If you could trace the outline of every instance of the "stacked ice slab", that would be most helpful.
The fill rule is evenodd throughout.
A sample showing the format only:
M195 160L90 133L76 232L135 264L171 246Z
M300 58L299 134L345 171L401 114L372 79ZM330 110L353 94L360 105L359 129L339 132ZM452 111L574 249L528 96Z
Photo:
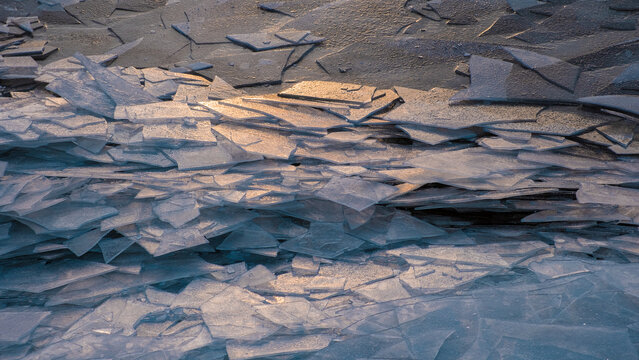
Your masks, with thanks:
M33 88L33 81L36 76L38 65L35 60L42 60L58 50L56 47L50 45L47 40L33 38L35 31L44 27L44 24L39 20L37 16L31 16L27 17L7 17L4 24L0 22L0 91L4 91L6 86L14 90L20 89L25 90Z
M597 96L576 93L584 72L538 54L508 48L519 63L473 56L470 60L471 87L461 92L439 88L424 91L406 88L380 89L365 85L316 81L299 82L275 94L249 95L223 81L155 68L103 67L118 54L66 58L38 68L36 81L47 83L46 89L0 98L0 258L0 358L229 359L275 358L280 359L636 359L639 342L639 188L639 137L636 130L638 97L629 95ZM511 85L521 83L517 75L538 81L548 91L531 93Z

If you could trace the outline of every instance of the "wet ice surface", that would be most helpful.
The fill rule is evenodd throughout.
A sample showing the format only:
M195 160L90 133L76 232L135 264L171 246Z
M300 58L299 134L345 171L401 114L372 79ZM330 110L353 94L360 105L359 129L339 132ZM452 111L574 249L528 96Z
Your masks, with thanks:
M0 199L0 359L638 359L639 343L639 145L636 38L637 6L631 1L406 1L286 1L253 3L218 1L46 1L28 12L22 3L0 26ZM77 21L106 24L125 44L83 53L68 43L56 52L55 24ZM443 64L458 85L429 81ZM45 17L55 25L45 31ZM427 74L424 63L436 67Z

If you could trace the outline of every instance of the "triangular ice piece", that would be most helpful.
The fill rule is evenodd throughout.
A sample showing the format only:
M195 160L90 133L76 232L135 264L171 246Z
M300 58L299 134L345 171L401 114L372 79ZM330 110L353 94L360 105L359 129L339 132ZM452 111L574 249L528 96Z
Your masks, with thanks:
M511 55L523 66L536 72L546 80L554 84L570 91L574 91L577 81L581 72L581 68L553 57L539 54L521 49L508 47L503 48Z

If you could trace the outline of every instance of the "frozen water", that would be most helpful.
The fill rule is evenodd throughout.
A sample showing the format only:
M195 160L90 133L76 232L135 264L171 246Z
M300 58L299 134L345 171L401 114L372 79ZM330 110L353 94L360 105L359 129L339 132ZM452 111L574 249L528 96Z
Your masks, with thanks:
M300 82L286 90L279 93L280 96L284 97L323 101L331 101L359 105L361 106L370 103L373 99L375 88L370 86L361 85L346 83L326 82L318 81Z
M355 178L344 178L334 177L316 194L321 198L327 199L351 208L357 211L361 211L387 198L396 192L396 188L390 186L362 180Z
M507 47L505 50L525 67L533 70L540 74L544 79L569 91L574 91L577 81L581 71L579 67L563 61L559 59L516 48Z
M286 32L272 33L233 34L225 36L230 40L255 51L260 51L286 47L314 44L319 43L326 39L313 36L307 31L284 31Z
M455 92L448 89L434 88L427 92L407 88L395 87L396 91L405 102L402 106L398 107L382 117L392 122L450 129L460 129L478 125L504 122L508 123L534 120L541 108L533 106L523 107L515 107L495 105L481 106L449 105L448 101Z
M280 248L286 250L307 255L331 258L337 257L347 251L358 249L364 242L356 238L345 233L341 223L329 223L313 222L308 233L296 238L287 241L281 244Z
M57 359L638 359L639 221L636 34L637 6L630 1L578 0L574 2L422 0L284 1L258 4L245 1L74 1L42 0L36 5L9 0L0 28L0 359Z
M27 342L31 334L35 329L45 318L51 314L50 312L42 311L37 311L37 308L5 308L0 313L0 323L1 327L0 344L23 344Z
M280 356L292 354L297 354L321 350L329 345L331 341L331 337L326 335L308 335L308 336L279 339L275 339L271 341L260 344L255 344L247 345L237 342L230 342L226 348L230 359L246 359L259 358L273 356Z
M252 292L236 286L229 286L200 306L202 316L209 330L214 337L229 339L246 340L259 340L271 334L277 330L279 326L269 321L258 317L256 307L265 303L264 298Z
M56 288L75 282L108 273L116 270L116 267L97 262L92 262L72 259L49 264L40 263L21 267L17 267L5 269L0 277L0 289L31 292L37 293Z

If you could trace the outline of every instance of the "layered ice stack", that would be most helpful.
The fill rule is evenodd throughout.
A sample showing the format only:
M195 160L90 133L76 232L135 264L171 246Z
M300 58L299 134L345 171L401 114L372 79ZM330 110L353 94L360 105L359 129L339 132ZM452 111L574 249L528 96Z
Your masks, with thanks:
M575 359L638 359L639 336L639 108L637 64L624 63L592 69L558 59L547 50L502 46L497 54L471 53L457 71L470 77L470 85L461 91L436 86L428 90L327 81L298 81L272 91L245 86L281 82L283 69L290 68L324 38L290 30L221 36L256 52L256 56L225 55L163 68L106 66L147 40L139 39L99 55L77 54L41 65L31 58L46 53L47 43L31 44L40 51L28 60L6 54L27 50L29 42L0 44L0 82L13 90L0 103L0 359ZM205 29L232 25L193 18L164 28L199 45L218 40L219 34ZM455 24L474 22L451 1L431 2L423 6L412 0L413 11ZM14 18L1 31L27 32L40 25L36 18ZM550 22L528 26L518 37L556 36ZM317 60L326 71L339 62L334 59L362 45L355 44ZM498 19L482 36L519 24L512 16ZM262 4L262 8L291 16L289 2ZM519 12L547 3L508 1ZM472 1L482 11L492 2ZM579 42L565 51L583 52ZM117 32L128 27L121 22L112 26ZM235 31L251 24L232 24Z

